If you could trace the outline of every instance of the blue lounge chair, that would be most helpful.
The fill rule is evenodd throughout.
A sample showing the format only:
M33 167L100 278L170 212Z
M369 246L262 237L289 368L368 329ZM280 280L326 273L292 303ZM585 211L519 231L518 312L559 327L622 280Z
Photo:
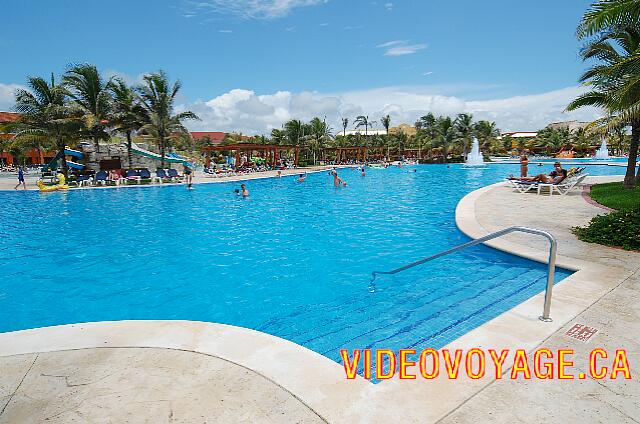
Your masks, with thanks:
M153 181L152 179L150 170L146 169L142 169L138 171L140 172L139 173L140 178L141 182L143 180L151 182Z
M164 169L160 169L160 168L156 170L156 177L152 178L155 182L156 180L161 183L165 181L170 181L171 179L167 174Z
M127 180L136 181L139 185L141 177L139 171L135 170L128 170L125 175L125 177Z
M95 175L94 184L97 185L99 184L104 186L107 182L108 174L106 171L100 171Z
M183 177L178 174L177 170L173 169L168 169L168 177L171 178L172 181L181 181Z

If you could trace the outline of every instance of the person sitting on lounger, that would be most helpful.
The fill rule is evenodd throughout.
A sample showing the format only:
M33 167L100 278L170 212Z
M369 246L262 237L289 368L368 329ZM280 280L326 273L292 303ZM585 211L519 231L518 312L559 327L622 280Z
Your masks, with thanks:
M558 184L564 180L567 176L567 172L562 166L560 162L554 162L554 171L548 174L539 174L535 176L531 177L525 177L517 178L512 176L508 179L515 180L531 182L540 182L550 184Z

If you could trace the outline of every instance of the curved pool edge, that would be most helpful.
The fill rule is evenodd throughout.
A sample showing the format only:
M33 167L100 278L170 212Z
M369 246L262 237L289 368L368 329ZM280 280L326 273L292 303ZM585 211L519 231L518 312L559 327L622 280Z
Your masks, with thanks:
M257 373L287 391L325 420L331 422L342 421L361 414L351 403L355 400L361 400L360 404L367 404L369 389L373 384L361 378L346 381L343 367L330 359L293 342L255 330L223 324L194 321L128 320L124 321L107 321L70 324L0 333L0 357L27 354L99 348L153 348L170 349L203 354L225 360ZM366 414L364 405L362 414Z

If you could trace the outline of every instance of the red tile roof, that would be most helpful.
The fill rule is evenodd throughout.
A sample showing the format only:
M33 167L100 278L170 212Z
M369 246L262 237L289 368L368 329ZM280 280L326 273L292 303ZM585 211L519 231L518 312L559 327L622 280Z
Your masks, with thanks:
M8 112L1 112L0 110L0 123L7 122L11 122L15 121L19 118L19 114L18 113Z
M191 132L191 135L195 141L202 138L206 136L208 136L212 142L217 143L219 143L223 141L225 137L226 133L224 132Z

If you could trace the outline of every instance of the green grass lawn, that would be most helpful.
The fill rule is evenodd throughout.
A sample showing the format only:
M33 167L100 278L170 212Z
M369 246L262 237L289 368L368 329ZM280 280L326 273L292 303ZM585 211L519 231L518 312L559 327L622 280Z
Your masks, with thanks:
M640 187L637 186L635 189L627 189L623 188L622 182L613 182L615 183L598 184L591 187L591 192L590 194L593 200L605 206L618 210L627 210L640 207Z

